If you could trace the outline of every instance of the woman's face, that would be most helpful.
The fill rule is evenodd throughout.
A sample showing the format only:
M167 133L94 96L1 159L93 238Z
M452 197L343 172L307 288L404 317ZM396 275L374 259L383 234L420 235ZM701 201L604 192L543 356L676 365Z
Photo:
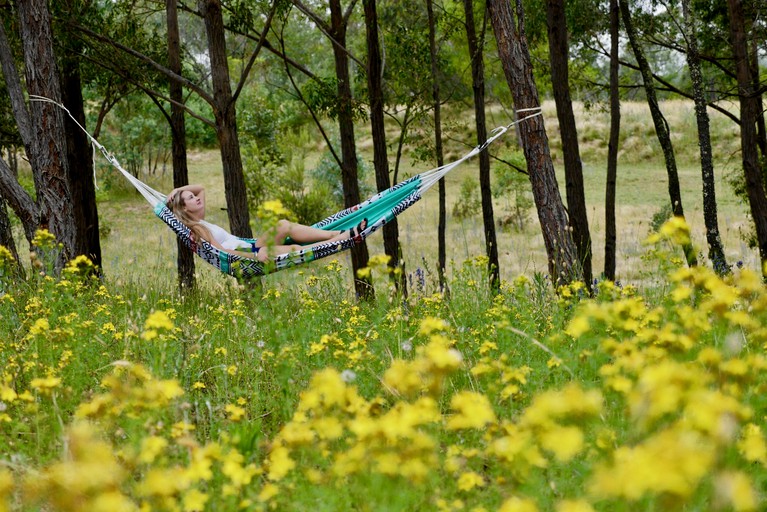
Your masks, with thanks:
M197 196L192 191L183 191L181 194L181 206L192 218L203 219L205 206L201 197Z

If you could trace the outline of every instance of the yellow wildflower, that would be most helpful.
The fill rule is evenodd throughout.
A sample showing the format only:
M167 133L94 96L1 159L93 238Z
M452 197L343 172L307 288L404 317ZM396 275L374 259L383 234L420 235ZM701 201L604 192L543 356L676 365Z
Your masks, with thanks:
M258 499L262 502L266 502L270 500L275 496L279 494L279 488L274 484L268 481L262 488L258 495Z
M282 446L278 446L269 454L269 467L268 478L274 481L278 481L286 476L291 470L295 468L296 464L290 457L290 454L287 448Z
M741 437L737 445L742 456L749 462L758 462L762 464L767 464L767 445L762 434L761 428L757 424L750 423L744 426Z
M526 498L513 497L504 501L498 512L538 512L538 508L536 504L532 499Z
M55 377L48 377L44 378L37 378L33 379L30 383L30 387L39 391L43 393L47 393L56 388L61 384L61 378Z
M141 447L138 459L140 463L150 464L164 451L168 444L167 440L161 437L155 436L148 436L142 440Z
M472 471L468 471L461 474L458 479L457 486L459 490L464 491L470 491L476 487L485 487L485 482L483 477L477 473Z
M234 404L228 404L225 406L225 410L229 419L232 421L237 422L244 418L246 412L245 409Z
M154 329L158 330L162 329L167 330L171 330L175 327L173 323L166 312L162 311L153 311L147 318L145 322L144 328L148 330L149 329Z
M590 503L588 501L581 499L576 500L564 500L557 503L555 508L556 512L593 512L594 510Z
M186 492L183 497L184 512L197 512L205 509L205 506L209 499L208 495L197 489L193 488Z
M428 336L436 332L442 332L448 329L448 324L443 320L437 318L431 317L425 317L421 322L419 328L419 334L424 336Z
M756 510L758 505L758 499L748 476L741 472L727 472L721 474L716 477L715 482L716 495L719 500L729 505L735 512L746 512Z
M488 399L485 395L474 392L466 391L461 391L453 396L451 400L451 408L457 413L447 420L447 428L450 430L469 429L474 428L479 429L483 428L489 423L496 422L496 416Z

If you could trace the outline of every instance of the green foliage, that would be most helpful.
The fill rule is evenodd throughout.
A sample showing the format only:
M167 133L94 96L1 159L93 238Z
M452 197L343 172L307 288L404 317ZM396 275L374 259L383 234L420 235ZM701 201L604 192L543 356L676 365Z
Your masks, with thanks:
M662 225L672 217L673 213L673 209L670 203L666 202L654 213L651 219L650 225L650 229L652 233L657 233L660 229Z
M308 147L308 135L305 129L294 134L290 132L280 134L273 145L268 144L263 148L254 142L244 148L244 167L245 177L248 188L248 199L250 210L255 211L264 201L277 199L294 215L297 222L310 225L333 213L341 205L328 198L333 198L329 184L331 180L312 179L305 167L307 152L304 148Z
M364 105L353 99L350 105L346 105L339 99L338 92L338 80L334 77L317 77L306 82L302 89L302 93L309 107L316 112L335 120L347 108L355 120L361 120L366 118L366 113Z
M499 223L502 227L506 227L518 231L523 231L527 222L530 210L534 205L529 177L525 172L526 168L526 163L523 152L518 150L513 152L508 156L503 156L502 160L508 161L509 165L497 165L493 167L495 180L493 190L493 197L505 199L505 206L499 217Z
M452 214L456 219L463 220L474 216L480 213L481 209L481 200L479 196L479 185L475 177L471 176L466 176L462 179L459 193L459 197L453 206Z
M315 182L330 192L331 203L340 206L344 206L344 194L340 167L330 151L326 149L321 156L316 166L310 170L310 175ZM363 200L374 193L374 189L368 178L371 172L371 168L358 152L357 159L357 169L361 199ZM339 147L334 143L334 147Z

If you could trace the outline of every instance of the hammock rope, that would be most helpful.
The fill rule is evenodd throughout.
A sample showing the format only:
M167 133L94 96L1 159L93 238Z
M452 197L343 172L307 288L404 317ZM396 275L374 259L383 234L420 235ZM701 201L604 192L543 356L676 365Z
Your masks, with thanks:
M217 249L205 240L196 242L191 235L191 230L178 219L165 204L167 196L144 183L123 168L117 158L92 136L72 115L66 107L48 98L30 95L30 100L52 103L64 110L72 120L88 137L92 145L99 150L108 162L119 171L139 192L151 206L156 216L172 229L182 242L205 261L224 273L238 277L253 278L326 257L351 248L381 228L422 198L423 194L449 172L481 152L512 127L525 120L542 115L541 108L519 109L518 113L529 114L509 124L495 129L484 143L477 146L459 159L439 167L418 174L374 195L360 204L343 210L315 223L312 227L327 230L346 230L356 226L365 218L368 222L367 227L356 237L335 242L330 242L275 256L268 264ZM242 238L249 243L253 240Z

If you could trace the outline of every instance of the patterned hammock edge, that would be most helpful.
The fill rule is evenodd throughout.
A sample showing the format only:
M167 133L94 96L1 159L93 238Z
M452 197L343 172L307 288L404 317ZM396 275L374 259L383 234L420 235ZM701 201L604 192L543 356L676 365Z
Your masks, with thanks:
M206 262L226 274L247 279L257 277L330 256L351 248L365 240L369 235L377 231L422 198L423 194L446 174L464 162L480 153L510 128L521 122L542 114L540 108L518 109L517 113L526 115L508 125L496 128L484 143L474 148L460 159L414 176L372 196L364 202L336 213L314 224L316 228L328 230L346 230L358 225L362 219L367 219L367 227L353 238L321 244L288 253L276 255L271 261L265 264L253 259L229 253L218 249L206 241L196 242L191 235L191 230L178 219L165 204L166 195L155 190L125 170L113 154L106 150L72 115L66 107L48 98L30 95L30 100L52 103L64 110L74 122L88 137L92 145L98 149L110 164L118 170L142 195L152 207L155 215L173 230L181 242Z

